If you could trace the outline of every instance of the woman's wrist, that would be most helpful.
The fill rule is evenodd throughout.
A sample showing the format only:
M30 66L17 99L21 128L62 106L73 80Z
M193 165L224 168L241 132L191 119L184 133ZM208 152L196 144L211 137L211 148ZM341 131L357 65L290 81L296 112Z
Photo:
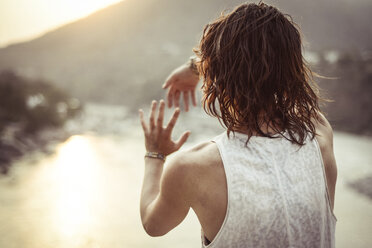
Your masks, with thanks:
M195 56L191 56L188 61L187 64L187 65L190 69L195 75L199 76L199 73L197 65L197 57Z
M152 172L149 174L155 173L156 171L156 173L164 167L165 161L164 161L160 159L148 157L144 157L145 171L150 172L148 171Z
M163 153L157 152L147 151L145 154L145 158L156 159L162 160L164 163L166 159L166 157Z

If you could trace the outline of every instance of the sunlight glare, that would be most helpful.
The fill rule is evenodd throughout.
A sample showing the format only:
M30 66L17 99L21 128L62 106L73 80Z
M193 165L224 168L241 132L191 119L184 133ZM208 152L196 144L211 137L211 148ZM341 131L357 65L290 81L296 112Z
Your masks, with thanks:
M119 0L82 0L78 1L74 0L64 0L60 5L61 9L60 9L62 13L64 13L68 14L68 19L71 19L70 20L85 16L97 10L109 5L121 1Z
M51 0L18 0L16 1L6 0L4 1L0 1L0 47L8 45L12 43L24 41L38 37L44 33L89 15L101 9L122 1L123 0Z
M73 136L58 148L56 166L55 183L57 187L57 192L55 205L56 215L55 213L57 229L64 239L77 237L89 229L92 220L95 198L98 176L98 165L94 150L91 145L88 137L80 136Z

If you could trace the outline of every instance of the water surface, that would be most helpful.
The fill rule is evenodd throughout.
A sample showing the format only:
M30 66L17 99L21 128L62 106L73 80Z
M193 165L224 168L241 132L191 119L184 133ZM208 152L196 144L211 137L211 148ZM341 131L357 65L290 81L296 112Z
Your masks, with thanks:
M54 154L47 155L36 152L24 157L13 165L9 175L0 177L0 247L9 248L95 248L158 247L200 247L200 227L195 215L191 210L184 223L162 238L152 238L146 235L141 225L139 213L139 198L143 172L143 158L144 150L141 131L135 120L126 123L121 133L114 135L91 133L73 136L63 143L57 146ZM335 133L335 152L339 170L336 192L335 213L338 219L336 237L337 247L372 247L372 202L370 198L357 192L348 186L348 182L353 182L372 174L372 139L341 133ZM221 130L208 127L218 124L200 121L195 127L195 118L181 117L181 124L178 129L191 129L194 136L186 146L191 146L199 141L207 139Z

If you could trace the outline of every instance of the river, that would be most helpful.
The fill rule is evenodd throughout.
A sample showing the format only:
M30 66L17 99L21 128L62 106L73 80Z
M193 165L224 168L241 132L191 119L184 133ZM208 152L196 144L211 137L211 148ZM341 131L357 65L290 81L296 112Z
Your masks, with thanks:
M200 247L200 228L195 214L191 211L183 223L164 237L152 238L146 235L141 225L139 213L139 198L143 172L143 158L144 150L142 133L136 118L130 117L125 108L94 105L90 105L81 119L67 124L65 128L74 130L75 134L64 142L55 146L55 152L47 155L37 151L22 158L14 163L9 174L0 178L0 248L98 248L175 247L179 248ZM336 191L335 214L338 219L336 234L336 247L372 247L372 200L349 186L349 182L356 182L372 175L372 139L365 137L335 132L335 151L338 167L338 181ZM179 134L184 129L192 130L192 136L185 148L212 137L222 131L217 122L208 117L202 116L199 110L194 110L190 113L182 115L175 133Z

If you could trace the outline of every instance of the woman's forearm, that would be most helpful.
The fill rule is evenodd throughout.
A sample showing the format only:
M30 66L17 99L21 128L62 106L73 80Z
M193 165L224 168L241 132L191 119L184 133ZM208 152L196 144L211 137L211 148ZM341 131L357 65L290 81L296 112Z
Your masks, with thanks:
M146 157L145 160L145 169L143 182L141 194L140 205L141 218L144 220L146 216L146 211L149 205L155 200L159 193L160 189L160 182L163 169L164 162L159 159L150 158Z

